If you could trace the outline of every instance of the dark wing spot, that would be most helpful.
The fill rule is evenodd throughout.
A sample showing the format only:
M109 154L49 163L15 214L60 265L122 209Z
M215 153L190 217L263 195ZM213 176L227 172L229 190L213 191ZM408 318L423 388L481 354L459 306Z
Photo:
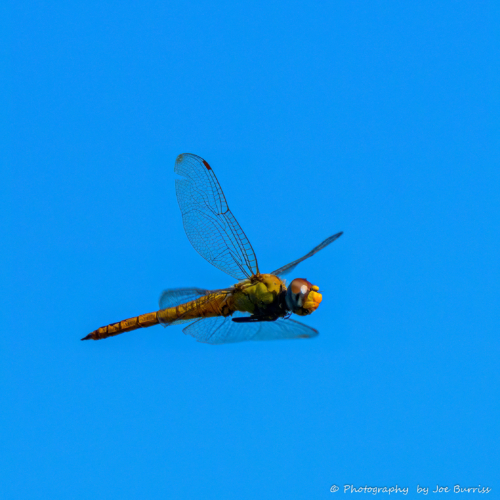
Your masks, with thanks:
M211 168L209 164L204 160L203 159L203 163L208 170L211 170Z

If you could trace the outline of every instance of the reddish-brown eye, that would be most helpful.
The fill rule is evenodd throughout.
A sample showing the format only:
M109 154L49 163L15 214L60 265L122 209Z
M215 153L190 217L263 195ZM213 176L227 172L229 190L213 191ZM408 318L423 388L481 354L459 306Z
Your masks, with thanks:
M304 295L309 291L312 285L312 284L305 279L301 278L296 278L291 282L290 286L293 294L297 294L300 293Z

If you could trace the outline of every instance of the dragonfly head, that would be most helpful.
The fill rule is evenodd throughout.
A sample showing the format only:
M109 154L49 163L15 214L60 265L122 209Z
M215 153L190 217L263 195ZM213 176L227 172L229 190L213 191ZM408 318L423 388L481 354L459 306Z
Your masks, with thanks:
M319 288L313 285L305 279L301 278L297 278L292 281L287 289L286 296L286 302L287 306L293 313L304 316L312 313L317 309L322 300L322 296L319 292Z

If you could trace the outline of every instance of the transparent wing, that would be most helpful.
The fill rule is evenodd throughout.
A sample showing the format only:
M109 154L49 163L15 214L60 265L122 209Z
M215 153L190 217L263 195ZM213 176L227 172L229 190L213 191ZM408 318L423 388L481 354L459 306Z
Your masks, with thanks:
M178 306L187 302L189 302L204 296L207 296L210 292L209 290L198 288L177 288L173 289L167 289L162 292L159 299L159 304L160 310ZM180 324L194 320L190 319L187 320L180 318L172 322L164 322L159 317L159 322L165 327L174 324Z
M184 333L193 336L197 341L214 345L219 344L232 343L251 340L272 340L305 338L311 338L318 335L318 331L306 325L291 319L279 319L273 322L259 322L239 323L232 321L231 317L219 317L215 318L203 318L196 321L183 329ZM237 316L237 312L232 316ZM244 314L239 313L240 316Z
M183 219L184 228L188 238L195 250L213 265L236 279L241 280L258 273L257 259L250 243L228 206L220 185L213 171L207 162L198 156L188 153L177 156L174 171L185 178L176 180L176 188L177 198Z
M173 289L167 289L162 292L159 299L159 305L160 309L164 309L176 306L190 301L205 295L209 293L209 290L198 288L175 288Z
M195 321L191 315L197 308L196 314L206 313L207 311L219 311L221 300L228 294L233 293L233 287L224 289L209 290L198 288L184 288L168 289L162 292L159 302L160 310L158 313L158 320L161 325L165 327L178 324ZM162 310L180 306L177 317L173 320L171 315L162 315Z
M333 242L343 234L343 231L329 237L317 246L307 254L300 258L270 273L277 276L283 276L287 274L292 271L295 267L303 261L311 257L318 252Z

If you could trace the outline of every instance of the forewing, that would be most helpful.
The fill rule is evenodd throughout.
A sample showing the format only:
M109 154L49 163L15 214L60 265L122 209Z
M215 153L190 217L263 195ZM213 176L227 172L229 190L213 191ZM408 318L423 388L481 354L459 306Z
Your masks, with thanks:
M289 319L279 319L273 322L257 322L241 323L233 322L231 317L220 317L216 318L203 318L196 321L183 329L184 333L193 336L197 341L214 345L219 344L232 343L250 340L276 340L302 338L311 338L318 335L318 331L302 323Z
M325 240L308 253L302 257L272 272L273 275L279 276L283 276L287 274L292 271L295 267L303 261L311 257L318 252L333 242L343 234L343 232L340 232L332 236L331 236Z
M250 243L228 206L223 192L214 172L206 161L195 155L185 153L177 157L174 171L185 178L176 180L176 188L177 198L182 215L184 228L187 236L195 250L213 265L236 279L241 280L258 273L257 259Z

